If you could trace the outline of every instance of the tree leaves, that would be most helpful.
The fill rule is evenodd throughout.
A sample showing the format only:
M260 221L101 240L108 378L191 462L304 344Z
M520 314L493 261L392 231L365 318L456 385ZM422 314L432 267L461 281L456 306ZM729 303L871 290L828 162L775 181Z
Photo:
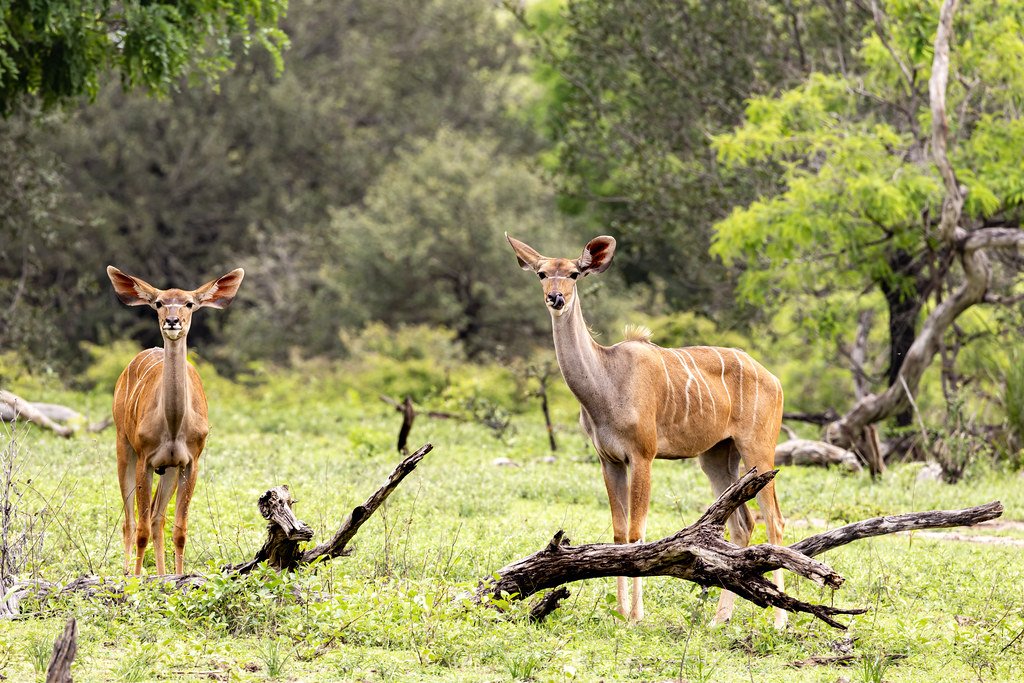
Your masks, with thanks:
M282 51L288 46L287 36L276 27L287 6L287 0L165 0L160 2L92 0L70 3L57 0L6 0L0 3L0 115L9 116L20 103L36 100L46 109L82 97L94 98L108 69L118 74L125 89L141 87L158 96L171 92L182 77L195 72L212 81L234 66L233 40L239 40L245 53L254 38L271 56L279 72L282 66Z

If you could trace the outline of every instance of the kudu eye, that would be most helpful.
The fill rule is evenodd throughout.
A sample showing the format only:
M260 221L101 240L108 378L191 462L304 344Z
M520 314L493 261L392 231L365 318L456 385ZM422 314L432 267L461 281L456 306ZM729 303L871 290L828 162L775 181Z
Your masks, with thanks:
M163 306L162 302L158 301L156 302L155 303L155 307L158 309L162 307Z
M194 304L191 302L187 302L185 305L187 309L192 309Z
M580 273L578 272L573 272L568 276L572 279L575 280L579 277Z
M540 280L546 279L547 275L543 272L538 272L539 279L542 279Z

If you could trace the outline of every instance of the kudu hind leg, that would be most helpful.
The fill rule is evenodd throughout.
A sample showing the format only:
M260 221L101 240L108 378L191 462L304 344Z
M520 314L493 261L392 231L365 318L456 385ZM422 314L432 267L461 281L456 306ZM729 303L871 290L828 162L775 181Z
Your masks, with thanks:
M756 499L765 523L768 542L774 545L782 545L785 521L778 502L774 480L772 480L756 494ZM775 440L764 439L762 444L747 448L740 446L745 464L761 473L774 469ZM774 626L779 629L785 628L787 621L787 613L779 608L774 608ZM778 569L773 572L774 583L780 591L784 590L783 570Z
M702 469L708 478L716 499L732 484L738 479L738 470L740 462L740 453L731 441L723 441L699 456L698 460ZM742 547L749 543L754 524L754 517L745 502L730 517L727 521L731 542ZM732 617L736 595L730 591L723 589L720 596L713 623L720 624L726 622Z
M629 485L629 475L627 467L624 463L601 460L602 471L611 510L614 542L618 544L627 543ZM624 617L628 617L628 608L626 604L626 577L616 577L617 611Z
M775 482L771 480L757 495L757 500L765 521L767 535L769 543L776 545L782 545L785 520L781 512L778 502L775 489ZM785 627L787 622L787 613L779 608L774 608L774 624L776 628L781 629ZM784 591L783 569L776 569L773 574L774 582L780 591Z

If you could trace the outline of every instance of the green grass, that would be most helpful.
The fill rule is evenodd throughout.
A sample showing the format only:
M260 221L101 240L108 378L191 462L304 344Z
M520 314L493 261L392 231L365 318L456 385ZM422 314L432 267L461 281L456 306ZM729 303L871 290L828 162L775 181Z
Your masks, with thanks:
M540 626L525 621L526 605L515 605L508 616L468 606L459 596L506 563L540 549L559 528L576 543L610 540L610 518L598 463L576 426L571 402L559 400L556 412L562 449L555 464L545 464L546 436L536 414L514 418L514 431L498 441L482 426L421 418L413 429L413 445L431 441L436 448L355 537L353 555L289 577L266 571L240 581L213 576L205 588L185 594L138 586L124 602L67 598L50 604L40 617L0 622L0 674L11 680L33 680L41 657L33 643L51 644L70 614L79 617L79 653L72 672L79 681L213 680L532 681L594 680L785 681L905 681L1014 680L1024 665L1024 639L1001 651L1024 626L1022 548L901 536L862 541L822 557L848 580L836 594L787 574L788 587L797 598L871 608L867 614L849 618L850 631L839 632L804 615L794 615L782 634L771 628L771 614L739 599L732 623L717 629L708 626L718 594L666 576L645 580L646 620L631 628L613 616L613 578L571 585L572 597ZM323 538L381 482L399 460L392 447L399 417L389 408L346 391L321 394L314 382L295 382L246 392L220 381L209 387L212 428L190 517L186 571L203 571L250 558L263 541L265 524L254 503L265 488L286 482L299 502L295 511ZM45 538L22 575L61 581L92 572L118 577L123 562L112 431L63 441L35 430L20 437L22 507L45 522ZM791 542L830 526L875 515L1004 501L1007 519L1024 519L1024 493L1016 473L976 469L962 484L916 483L917 465L892 469L880 482L824 470L784 468L776 480ZM710 500L710 489L695 463L657 462L648 538L660 538L694 521ZM850 666L787 667L789 662L834 654L833 643L852 637L855 660ZM104 395L64 394L45 397L89 409L95 419L109 406ZM511 458L521 467L494 467L497 457ZM1012 528L1000 535L1024 539Z

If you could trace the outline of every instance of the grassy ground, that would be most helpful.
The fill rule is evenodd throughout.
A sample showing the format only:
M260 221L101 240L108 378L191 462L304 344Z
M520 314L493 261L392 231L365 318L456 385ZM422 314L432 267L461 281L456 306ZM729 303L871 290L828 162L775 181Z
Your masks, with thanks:
M789 575L790 590L801 598L872 608L842 633L798 614L782 634L770 627L770 612L740 600L732 623L716 630L707 626L718 594L669 577L646 580L646 621L630 628L613 615L613 578L572 586L573 597L542 625L529 625L518 606L511 617L464 605L456 597L503 564L539 549L561 527L575 543L610 540L610 517L597 461L576 428L568 403L558 410L562 448L555 464L545 463L546 437L533 416L514 419L514 432L499 441L481 426L421 419L413 430L413 443L433 442L435 449L355 538L355 554L296 577L262 574L245 581L215 579L187 596L139 587L124 604L69 599L51 605L41 616L0 623L0 675L16 682L34 679L69 613L80 618L79 654L73 670L76 681L215 680L538 680L834 681L841 675L856 681L1017 680L1024 665L1024 639L1011 642L1024 625L1022 548L904 536L858 542L824 556L848 581L835 595ZM201 571L250 558L264 538L255 500L267 487L286 482L300 502L296 512L323 537L390 472L398 458L392 449L398 418L388 407L346 393L323 399L310 382L297 381L251 392L221 382L209 388L213 425L191 514L186 571ZM88 573L120 575L122 556L112 431L65 441L37 431L18 434L20 508L44 534L40 547L23 549L29 565L22 574L60 581ZM776 480L791 542L829 526L885 513L968 506L999 498L1007 507L1006 519L1024 520L1024 493L1017 473L978 471L958 486L916 482L917 465L894 468L881 482L820 470L785 468ZM710 501L710 488L694 463L656 464L649 538L663 537L694 520ZM829 656L845 644L857 657L852 665L793 668L787 664L816 655ZM89 409L96 417L108 409L105 395L46 396ZM520 467L494 467L498 457L512 458ZM1014 540L1024 534L1010 527L998 533Z

